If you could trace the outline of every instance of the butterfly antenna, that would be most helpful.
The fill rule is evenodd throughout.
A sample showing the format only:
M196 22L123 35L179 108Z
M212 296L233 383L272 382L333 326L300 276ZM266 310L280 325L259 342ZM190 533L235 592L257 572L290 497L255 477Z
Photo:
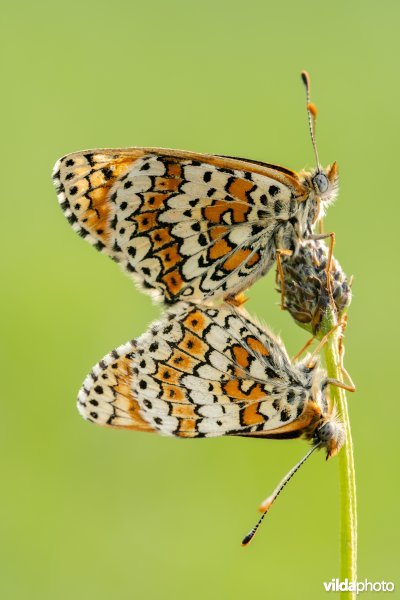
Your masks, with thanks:
M310 77L307 71L303 70L301 73L301 78L306 90L306 105L308 117L309 128L313 147L317 165L318 170L321 171L321 165L319 159L316 143L316 123L317 111L316 107L310 100Z
M252 541L261 523L274 502L283 489L293 476L312 454L321 444L321 442L319 442L313 446L307 453L287 474L280 482L271 495L264 500L260 505L260 509L263 513L256 524L243 539L241 545L246 546Z

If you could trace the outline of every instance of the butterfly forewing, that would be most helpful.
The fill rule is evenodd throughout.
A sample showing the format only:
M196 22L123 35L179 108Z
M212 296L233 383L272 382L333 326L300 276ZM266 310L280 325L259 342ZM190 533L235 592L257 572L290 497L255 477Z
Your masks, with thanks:
M295 173L279 167L248 161L176 151L134 148L125 150L98 150L71 154L58 161L54 172L60 203L68 220L78 233L122 265L128 273L146 289L170 304L180 299L199 299L207 297L226 297L240 292L269 269L274 261L274 235L279 224L292 218L307 193Z

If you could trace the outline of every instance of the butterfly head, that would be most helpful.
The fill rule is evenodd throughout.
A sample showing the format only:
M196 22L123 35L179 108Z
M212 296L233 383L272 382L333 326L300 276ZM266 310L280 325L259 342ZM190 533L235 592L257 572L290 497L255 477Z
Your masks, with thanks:
M338 416L329 399L328 385L330 381L327 379L325 371L319 367L319 360L317 359L310 363L310 355L307 355L303 361L304 368L310 378L310 396L311 404L310 409L314 410L315 412L309 428L305 433L305 438L312 440L313 445L318 445L319 448L326 448L327 453L326 458L328 459L336 455L340 450L344 442L345 436L343 425Z
M339 452L345 441L345 433L343 424L337 417L336 413L332 411L332 413L322 418L315 431L313 438L314 443L319 444L326 448L327 454L326 456L327 460L334 456Z
M339 184L338 171L337 163L334 162L325 169L319 167L314 170L310 175L309 183L315 193L315 197L323 203L324 208L330 205L337 196Z

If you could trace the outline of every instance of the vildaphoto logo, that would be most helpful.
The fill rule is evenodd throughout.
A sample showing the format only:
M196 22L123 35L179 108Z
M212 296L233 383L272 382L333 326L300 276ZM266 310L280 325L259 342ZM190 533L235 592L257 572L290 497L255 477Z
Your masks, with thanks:
M357 594L368 591L379 592L394 592L395 586L393 582L380 581L378 582L371 582L366 579L363 581L349 581L347 578L343 581L336 578L328 582L323 582L325 591L330 592L348 591L355 592Z

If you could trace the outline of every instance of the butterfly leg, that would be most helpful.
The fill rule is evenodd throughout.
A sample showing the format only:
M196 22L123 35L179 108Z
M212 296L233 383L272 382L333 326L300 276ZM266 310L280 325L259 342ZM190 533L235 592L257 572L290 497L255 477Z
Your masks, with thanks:
M342 332L339 340L338 349L340 361L339 367L341 372L346 380L351 387L348 391L356 392L356 387L350 375L344 366L344 356L345 350L343 340L343 335L347 325L347 315L344 315L342 319L343 324L342 327Z
M286 308L284 304L285 292L284 272L283 271L281 255L290 256L294 253L290 250L284 249L277 249L276 251L277 271L279 274L281 285L281 310L285 310Z
M330 298L330 302L332 307L336 306L335 305L334 300L332 296L331 283L331 275L333 256L333 249L335 245L335 232L326 233L322 233L310 235L308 239L318 240L330 238L330 242L329 246L327 263L326 268L326 288Z
M291 362L294 363L307 349L313 342L315 340L315 336L312 336L301 349L291 358Z
M341 381L333 378L327 378L327 383L350 392L355 392L356 390L355 386L353 385L348 385Z

